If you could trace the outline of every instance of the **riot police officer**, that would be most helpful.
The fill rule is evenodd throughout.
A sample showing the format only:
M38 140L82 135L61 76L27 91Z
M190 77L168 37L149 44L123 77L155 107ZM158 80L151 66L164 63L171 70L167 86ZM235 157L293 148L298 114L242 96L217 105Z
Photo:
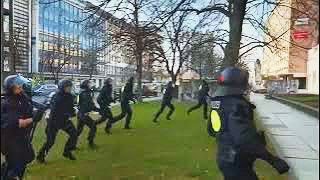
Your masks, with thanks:
M135 96L133 92L133 88L134 78L132 77L130 77L128 81L121 91L121 99L120 97L121 105L121 114L115 117L114 118L112 122L110 124L108 128L111 129L112 124L126 117L125 121L125 125L124 129L131 129L130 124L132 116L133 113L131 108L129 102L132 101L135 103Z
M165 93L164 93L162 102L160 110L157 112L153 120L153 122L157 123L157 121L158 117L159 117L166 107L171 108L166 117L168 121L172 119L170 118L173 113L175 109L175 108L171 102L173 97L174 87L172 81L170 81L167 85L166 90L165 88Z
M7 77L4 81L4 88L5 94L1 102L1 152L5 157L6 160L5 165L5 172L1 172L1 176L5 179L22 179L27 165L29 163L34 159L34 151L31 142L29 138L29 128L32 124L33 120L32 118L33 114L33 107L29 97L24 93L31 89L30 81L23 77L19 75L12 75Z
M96 107L93 101L92 97L90 80L84 80L81 84L80 86L81 90L79 97L79 106L78 104L79 110L77 115L78 123L77 129L78 133L78 137L80 136L82 132L85 125L90 129L88 137L89 146L92 148L96 146L94 142L94 140L96 133L96 125L94 120L89 116L89 112L94 111L98 112L101 110L100 109Z
M188 115L193 111L201 107L202 105L203 107L203 114L205 119L208 119L208 112L207 97L210 95L208 94L210 89L209 90L209 86L208 84L204 79L203 81L199 91L198 98L198 104L196 104L196 105L192 107L187 111Z
M109 78L104 82L104 85L100 92L100 93L98 96L97 101L100 107L100 113L101 117L96 123L97 125L101 123L106 121L108 119L105 129L106 133L110 134L111 133L110 130L113 119L112 110L111 112L110 104L115 102L114 98L112 96L113 89L112 84L112 80L113 79Z
M264 136L255 129L254 122L253 111L256 107L248 101L244 96L248 83L248 72L234 67L226 67L221 73L218 80L219 85L216 92L215 97L211 98L211 116L208 122L208 131L211 136L216 137L218 147L217 156L217 163L220 170L221 170L225 180L259 180L253 168L254 163L257 158L264 160L271 164L280 174L287 172L289 168L288 164L283 160L271 154L266 148Z
M71 93L73 83L69 80L61 80L58 85L58 90L51 100L50 109L50 113L48 121L47 119L46 136L46 141L43 145L38 154L37 159L40 163L45 163L45 158L51 148L54 144L58 131L61 130L65 131L69 135L69 139L65 145L63 156L70 160L74 160L76 159L72 153L73 150L75 150L77 142L77 131L70 119L71 117L75 116L74 101L73 95Z

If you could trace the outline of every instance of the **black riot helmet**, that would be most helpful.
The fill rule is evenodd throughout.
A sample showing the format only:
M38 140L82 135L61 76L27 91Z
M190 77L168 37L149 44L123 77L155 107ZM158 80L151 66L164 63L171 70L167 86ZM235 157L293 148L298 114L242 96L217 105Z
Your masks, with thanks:
M208 88L209 87L208 83L204 80L202 82L202 86L200 87L204 88Z
M134 80L134 77L130 77L128 81L130 84L133 84Z
M92 88L88 85L91 83L90 80L85 80L81 83L80 88L83 89L89 89Z
M112 78L108 78L104 81L104 85L108 85L112 84L113 79Z
M58 84L58 86L59 90L60 90L64 92L64 89L67 87L72 87L73 85L72 81L67 79L65 79L61 80Z
M204 85L208 85L208 84L205 79L204 81L203 79L202 84Z
M236 67L227 67L219 74L218 81L218 85L219 85L215 93L216 96L239 95L244 95L245 91L247 90L248 86L249 73L246 71Z
M17 75L11 75L5 78L3 86L4 89L7 94L11 94L14 86L18 86L22 87L24 92L30 97L31 97L32 85L30 80L26 78L19 74Z

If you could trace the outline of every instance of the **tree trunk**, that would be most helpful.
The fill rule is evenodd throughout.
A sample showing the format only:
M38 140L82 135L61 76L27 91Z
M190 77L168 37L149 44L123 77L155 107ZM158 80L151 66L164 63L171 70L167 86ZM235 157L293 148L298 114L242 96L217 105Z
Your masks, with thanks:
M89 80L92 80L93 70L94 72L94 67L91 67L89 78Z
M55 79L55 84L58 85L59 81L59 76L58 78L59 74L58 73L60 72L56 72Z
M143 67L142 60L142 52L138 50L138 51L136 55L137 67L137 71L138 75L137 82L138 98L138 101L141 102L142 102L142 94L143 96L142 87L142 65Z
M224 57L224 67L230 66L234 66L237 64L238 60L239 52L240 48L240 44L242 32L243 21L245 14L247 0L237 1L239 0L234 0L233 3L233 8L231 5L231 15L229 18L229 26L230 30L229 37L229 41L226 47L225 46Z
M179 94L178 89L178 87L176 85L178 73L176 74L172 73L171 76L172 83L174 86L174 91L173 96L176 98L178 98L179 95L177 94Z
M137 67L137 75L138 73L137 84L138 96L137 98L139 102L142 102L142 93L143 95L142 88L142 73L143 59L142 61L143 51L142 38L140 30L139 21L139 16L138 12L139 8L138 2L135 0L134 3L134 13L133 11L135 26L135 34L136 38L135 43L136 48L135 52Z
M172 84L176 84L177 74L174 74L172 71L171 76L171 78Z
M202 64L200 59L200 63L199 74L201 80L202 78Z

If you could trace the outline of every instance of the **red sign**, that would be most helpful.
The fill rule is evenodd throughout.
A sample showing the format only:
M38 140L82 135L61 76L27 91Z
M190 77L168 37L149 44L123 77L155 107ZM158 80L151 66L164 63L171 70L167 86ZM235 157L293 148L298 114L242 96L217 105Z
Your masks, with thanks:
M294 40L295 39L307 39L309 36L309 32L303 31L297 31L293 33Z

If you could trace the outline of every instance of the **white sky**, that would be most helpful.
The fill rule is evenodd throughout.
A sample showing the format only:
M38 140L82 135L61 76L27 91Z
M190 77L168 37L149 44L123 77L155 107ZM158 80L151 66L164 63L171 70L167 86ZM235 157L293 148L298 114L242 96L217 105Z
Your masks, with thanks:
M263 40L263 35L261 32L257 31L257 29L252 26L248 24L244 24L243 27L243 34L248 36L253 37L260 40ZM246 56L245 60L246 59L250 61L258 59L262 59L263 55L263 48L254 48L256 49L252 50L250 54ZM196 6L201 7L211 1L209 0L200 0L197 2L201 1L202 2L196 5ZM102 1L105 1L103 0L87 0L94 4L98 4ZM114 15L119 18L123 17L123 13L117 12ZM118 0L111 0L111 4L107 5L110 6L115 5ZM223 26L221 26L225 29L228 29L228 24L227 20ZM258 13L260 13L261 9L256 9L255 11Z

